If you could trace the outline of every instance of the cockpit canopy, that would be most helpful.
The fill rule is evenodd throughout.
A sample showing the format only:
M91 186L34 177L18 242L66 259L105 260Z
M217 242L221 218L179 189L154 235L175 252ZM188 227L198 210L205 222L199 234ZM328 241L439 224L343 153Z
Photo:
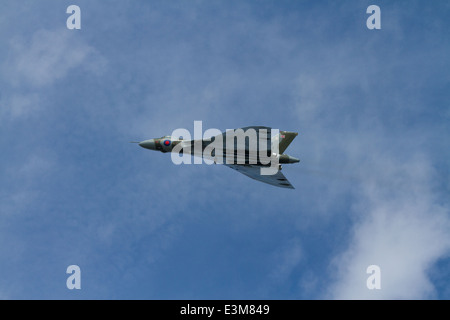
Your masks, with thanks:
M175 141L179 141L183 140L183 137L182 136L178 137L178 138L166 135L167 136L164 136L158 139L165 140L165 139Z

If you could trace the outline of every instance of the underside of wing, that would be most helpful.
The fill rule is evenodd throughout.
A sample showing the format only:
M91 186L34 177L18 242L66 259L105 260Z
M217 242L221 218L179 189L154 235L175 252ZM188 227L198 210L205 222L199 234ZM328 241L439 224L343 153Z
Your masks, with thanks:
M295 189L291 184L279 169L276 174L270 175L261 175L261 166L247 165L225 164L227 166L253 179L269 184L279 187L286 188Z

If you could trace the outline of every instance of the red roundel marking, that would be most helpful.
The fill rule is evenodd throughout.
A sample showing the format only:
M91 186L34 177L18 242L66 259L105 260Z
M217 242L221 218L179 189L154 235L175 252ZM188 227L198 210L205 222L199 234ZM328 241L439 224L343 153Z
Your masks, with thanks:
M165 140L164 143L165 146L169 146L171 142L169 141L171 140Z

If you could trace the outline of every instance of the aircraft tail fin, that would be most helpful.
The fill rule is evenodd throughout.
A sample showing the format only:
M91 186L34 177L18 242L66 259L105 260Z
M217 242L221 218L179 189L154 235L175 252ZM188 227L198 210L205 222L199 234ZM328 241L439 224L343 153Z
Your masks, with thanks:
M272 139L272 150L273 150L276 143L278 143L279 154L283 154L290 144L295 138L295 137L299 134L295 132L281 131L280 132L280 133Z

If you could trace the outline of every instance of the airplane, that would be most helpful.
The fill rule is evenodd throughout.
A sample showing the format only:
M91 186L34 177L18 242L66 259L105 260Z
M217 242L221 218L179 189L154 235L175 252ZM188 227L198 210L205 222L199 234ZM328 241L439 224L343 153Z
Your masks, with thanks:
M214 161L214 163L221 163L253 179L275 186L283 188L295 189L285 176L281 172L282 167L281 164L288 164L301 162L296 158L283 153L298 134L297 132L281 131L273 137L271 137L271 128L263 126L251 126L247 127L231 130L232 134L239 132L244 134L240 140L238 135L234 138L232 148L229 148L227 135L231 131L227 131L208 139L192 140L185 140L181 137L166 136L137 142L141 147L151 150L160 151L164 153L171 152L178 153L182 155L185 153ZM268 167L267 161L264 162L260 155L268 156L264 159L269 159L274 160L278 167L272 174L261 174L261 168ZM213 142L219 143L216 145L221 147L216 150L214 148L211 153L206 153L205 147L211 149ZM254 132L257 134L251 137L257 141L253 145L249 132ZM267 140L267 145L260 144Z

